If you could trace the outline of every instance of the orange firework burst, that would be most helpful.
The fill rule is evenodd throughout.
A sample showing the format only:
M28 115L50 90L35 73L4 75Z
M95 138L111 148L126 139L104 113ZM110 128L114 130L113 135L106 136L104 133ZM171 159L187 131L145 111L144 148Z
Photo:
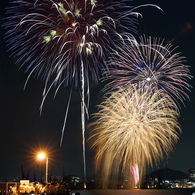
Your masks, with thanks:
M103 103L99 105L100 111L93 116L98 120L91 124L94 128L93 134L90 139L95 138L92 147L97 149L96 158L96 168L101 173L103 187L108 187L108 181L111 181L114 186L121 175L124 179L130 180L136 176L132 174L131 168L135 166L135 165L139 167L139 176L142 177L147 166L152 166L156 164L161 160L162 160L164 155L168 155L173 149L175 144L178 140L178 136L181 129L177 120L179 115L174 104L164 92L163 90L156 90L155 93L148 89L139 88L134 85L129 85L128 87L122 88L118 88L118 91L110 93L110 97L106 99ZM131 187L136 185L138 181L135 181Z

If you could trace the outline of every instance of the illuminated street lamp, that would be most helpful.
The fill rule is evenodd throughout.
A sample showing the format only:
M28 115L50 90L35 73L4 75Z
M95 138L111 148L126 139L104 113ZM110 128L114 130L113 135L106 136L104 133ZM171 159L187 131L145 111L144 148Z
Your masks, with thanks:
M46 161L46 170L45 181L47 185L48 181L48 158L45 153L40 153L37 155L38 159L42 159L40 160L45 159Z

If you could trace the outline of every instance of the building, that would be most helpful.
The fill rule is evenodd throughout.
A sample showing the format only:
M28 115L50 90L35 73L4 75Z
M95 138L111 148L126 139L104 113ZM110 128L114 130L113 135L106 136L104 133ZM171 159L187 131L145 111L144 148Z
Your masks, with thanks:
M189 181L195 182L195 168L189 168L188 171L188 177Z

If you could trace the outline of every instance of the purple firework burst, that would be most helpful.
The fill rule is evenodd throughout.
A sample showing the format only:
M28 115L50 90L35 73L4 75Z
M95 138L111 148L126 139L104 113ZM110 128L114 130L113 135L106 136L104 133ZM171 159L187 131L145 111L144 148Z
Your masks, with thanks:
M7 21L3 24L7 30L8 49L12 52L12 56L18 57L18 62L23 65L27 63L27 70L30 74L35 73L36 76L40 77L47 82L51 77L54 78L54 84L65 83L66 86L73 82L76 88L81 78L81 60L84 64L84 80L88 81L90 76L94 81L98 81L102 69L107 67L105 60L106 55L110 53L116 42L121 41L124 34L130 36L135 30L136 18L137 12L129 11L133 8L126 5L124 1L119 3L115 1L77 0L16 0L10 2L14 5L8 9L8 14Z
M137 84L142 87L149 87L153 90L159 89L163 89L175 103L178 106L180 100L183 104L183 100L188 96L185 90L189 90L190 86L187 81L189 79L192 77L189 70L189 66L184 64L185 58L180 55L180 53L174 53L175 48L170 44L166 44L164 47L164 41L159 38L147 38L144 36L140 38L139 44L136 40L129 40L126 45L120 48L118 53L117 51L114 56L111 57L110 64L111 66L119 67L116 69L110 68L110 74L108 78L113 80L106 87L106 89L113 89L117 86L122 86L130 84Z

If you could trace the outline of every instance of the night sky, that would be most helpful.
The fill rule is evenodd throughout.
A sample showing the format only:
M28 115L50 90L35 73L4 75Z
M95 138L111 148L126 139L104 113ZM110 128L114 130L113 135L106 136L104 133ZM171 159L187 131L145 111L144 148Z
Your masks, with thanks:
M23 89L28 74L25 74L23 69L19 70L19 66L15 65L15 60L6 51L5 42L3 39L4 30L1 28L0 34L1 38L0 67L0 143L0 181L11 180L21 176L21 166L27 175L28 171L32 179L34 170L36 173L38 181L45 163L38 162L36 158L36 153L42 148L48 152L50 173L54 175L62 175L63 166L66 174L73 174L82 176L83 172L82 157L82 147L80 109L80 97L77 90L73 91L72 99L62 146L60 148L60 139L67 102L70 89L61 87L55 99L53 98L55 90L52 90L45 102L41 116L39 110L42 98L42 93L44 85L43 81L38 80L32 77L29 81L25 90ZM191 66L190 71L194 77L195 69L195 5L194 0L152 0L134 0L131 5L137 5L149 3L154 3L162 8L163 12L151 7L140 8L137 11L143 14L143 19L139 18L138 30L140 35L145 34L151 36L164 38L167 42L177 37L173 43L187 60L186 64ZM181 106L181 116L179 120L182 128L182 133L174 151L169 158L165 158L164 160L156 169L167 167L173 169L182 171L187 173L188 168L195 168L195 152L194 148L195 138L195 122L194 115L195 105L194 83L194 79L188 82L193 86L189 94L190 100L185 100L185 106ZM91 89L89 113L96 111L96 105L100 103L102 94L101 90L102 86L93 84ZM89 150L89 144L87 144L87 172L88 176L93 176L93 152ZM6 1L1 1L1 10L0 15L1 19L5 17L5 12L4 8L9 5ZM190 23L191 29L186 29L185 25ZM89 130L86 131L86 138L89 134Z

